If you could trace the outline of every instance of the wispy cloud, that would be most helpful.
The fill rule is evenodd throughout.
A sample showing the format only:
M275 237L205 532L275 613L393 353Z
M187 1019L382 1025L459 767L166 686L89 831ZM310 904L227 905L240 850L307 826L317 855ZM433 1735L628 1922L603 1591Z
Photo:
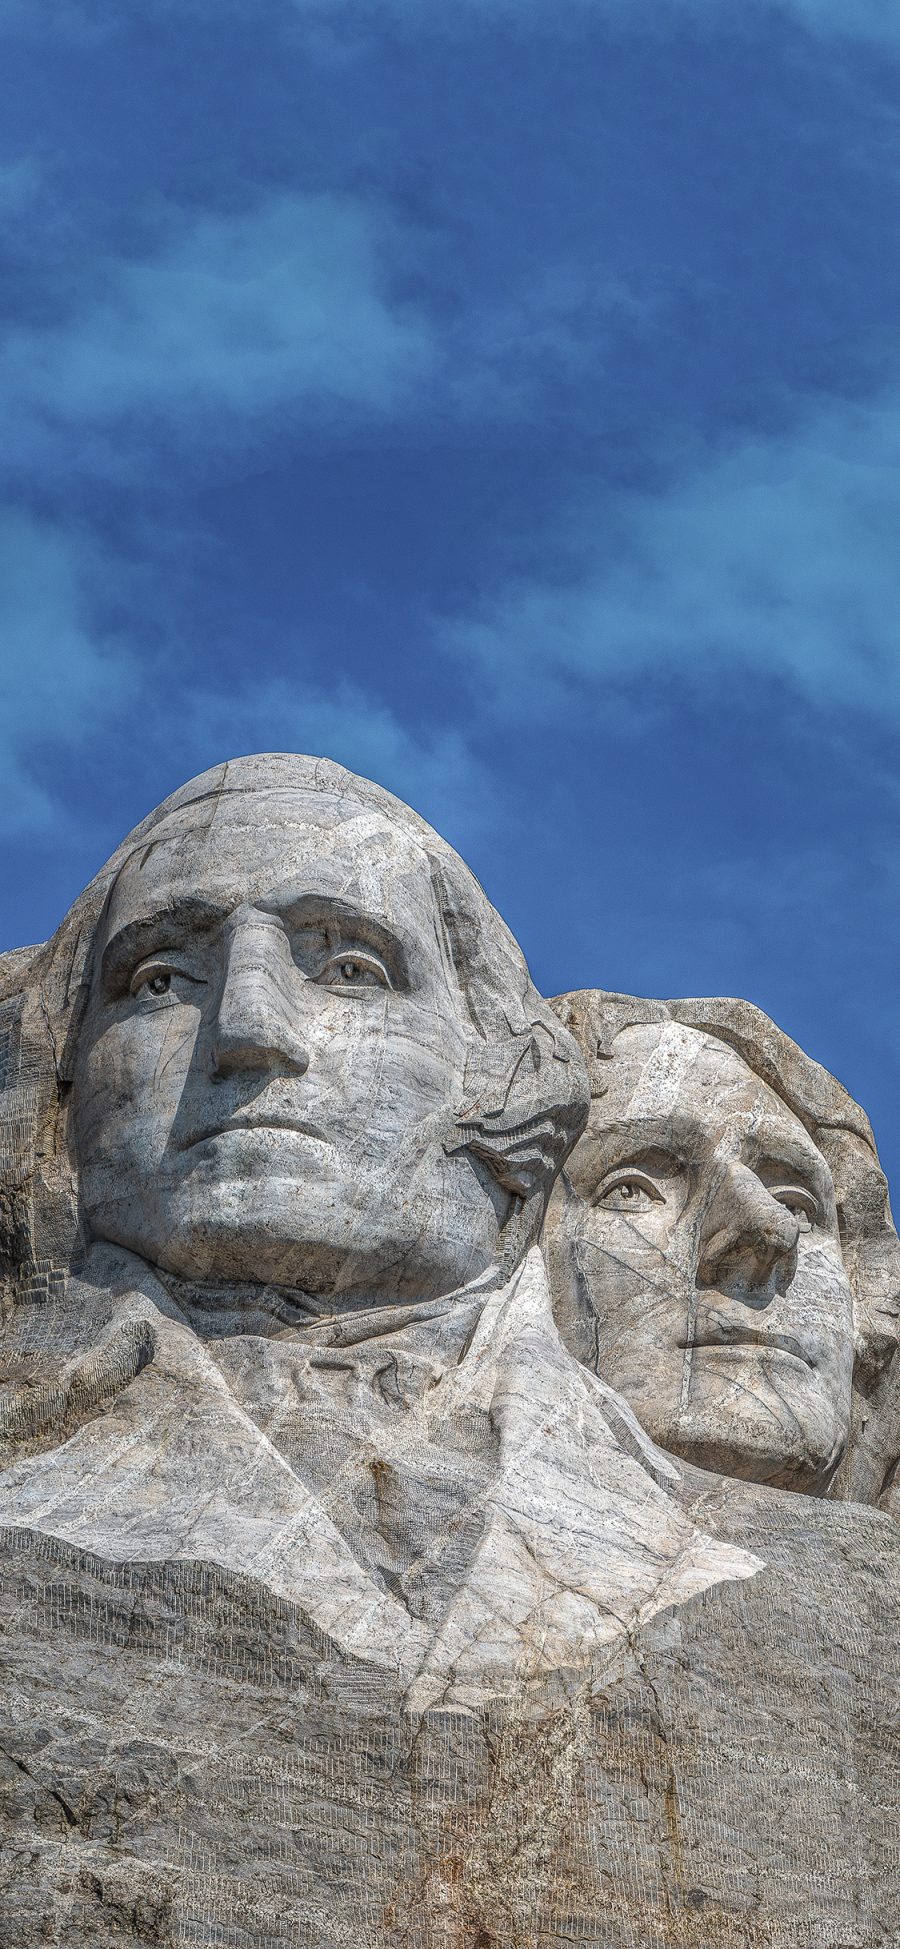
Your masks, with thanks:
M57 824L61 808L43 780L42 757L61 743L74 750L83 743L100 742L113 721L125 713L137 689L135 663L120 638L103 624L96 599L101 580L109 593L109 564L100 560L91 541L81 532L34 519L17 510L0 509L0 649L3 671L3 712L0 721L0 772L4 783L0 801L0 824L7 833L49 833Z
M460 35L494 22L513 24L519 32L531 29L558 34L598 23L657 33L687 25L712 28L718 35L744 31L755 20L784 20L825 42L858 41L886 50L900 50L900 15L895 0L268 0L272 26L295 17L322 25L376 27L385 20L421 34ZM166 25L191 16L221 23L224 18L260 16L258 0L43 0L39 8L30 0L0 0L0 31L39 38L51 32L74 41L91 42L121 33L137 20Z
M510 421L530 417L545 406L548 388L560 380L568 387L595 384L617 334L626 335L632 343L651 338L671 301L671 290L646 277L631 283L610 274L598 253L585 252L568 260L549 258L543 265L529 264L526 278L507 286L501 297L479 293L477 302L463 303L443 332L441 378L451 409L463 419L477 416Z
M40 172L36 158L27 156L12 163L0 165L0 216L7 221L18 218L32 204L38 188Z
M486 282L453 258L452 240L440 221L415 218L376 193L361 196L321 189L258 192L236 210L159 203L130 209L128 244L115 249L72 231L61 235L53 175L26 157L0 174L0 210L9 213L9 253L18 249L21 267L7 278L7 317L0 325L0 414L4 427L0 475L20 493L78 478L138 482L147 474L147 455L169 458L193 473L220 462L223 450L320 440L372 422L425 420L436 411L460 424L530 419L554 385L590 380L618 335L643 336L657 325L671 294L646 279L643 291L610 274L596 253L556 258Z
M301 416L322 418L345 409L381 413L395 407L429 370L434 348L427 324L394 288L404 244L389 216L375 201L324 193L262 195L244 209L228 213L167 207L157 212L152 234L130 255L88 254L81 270L70 264L57 280L41 318L8 324L0 344L0 399L4 409L6 464L58 466L61 451L73 460L72 432L86 429L95 442L88 464L116 466L153 439L177 440L187 449L199 434L213 446L253 427L255 435Z
M299 672L296 677L270 678L237 686L226 696L203 685L186 687L176 714L167 711L159 733L187 777L227 756L263 750L291 750L326 755L364 776L371 777L405 799L458 846L488 827L496 812L498 796L486 767L474 756L460 730L405 722L374 693L357 684L340 683L332 687L306 681Z
M101 551L84 531L0 509L0 646L4 675L4 710L0 732L0 832L19 838L65 841L72 784L95 769L102 776L121 768L146 785L147 806L185 778L225 758L257 750L296 750L324 754L376 780L408 800L460 845L471 839L494 817L497 799L489 775L458 730L406 721L371 689L344 682L328 685L305 677L303 643L276 646L285 676L249 671L227 684L213 684L205 667L170 643L145 654L134 601L141 596L131 570L109 550Z
M420 31L437 28L442 34L460 33L481 22L513 23L519 31L532 27L559 34L599 22L626 26L631 32L662 32L685 25L708 27L720 34L745 31L749 21L781 18L801 27L816 38L866 41L889 48L900 47L900 23L895 0L448 0L381 0L289 0L299 14L321 18L344 14L371 20L391 16ZM164 7L168 0L147 0L147 4ZM196 5L207 6L210 0L193 0Z
M812 34L829 39L857 39L888 48L900 48L900 14L893 0L758 0L758 4L768 4L774 13L780 13L797 22Z
M814 707L846 706L900 720L900 385L860 403L830 401L802 412L791 427L773 436L747 436L714 452L682 458L656 492L607 498L570 510L566 530L546 545L542 572L502 589L473 614L447 621L439 630L439 642L464 662L479 687L504 714L536 718L549 710L602 710L609 696L626 696L638 714L656 709L662 684L688 686L696 692L727 681L750 685L758 672L774 676Z

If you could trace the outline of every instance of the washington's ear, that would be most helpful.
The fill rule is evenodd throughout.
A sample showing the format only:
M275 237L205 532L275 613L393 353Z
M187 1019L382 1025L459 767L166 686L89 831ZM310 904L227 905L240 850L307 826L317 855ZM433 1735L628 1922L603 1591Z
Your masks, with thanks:
M590 1105L588 1079L578 1045L533 986L521 950L470 874L451 858L433 862L434 881L449 952L471 1021L472 1030L460 1106L456 1112L457 1137L447 1149L467 1149L486 1166L502 1189L530 1205L538 1199L541 1217L555 1176L585 1126Z
M0 1119L4 1132L3 1157L0 1166L0 1277L15 1274L32 1256L32 1187L34 1172L34 1143L28 1117L29 1093L27 1076L23 1076L22 1026L25 1002L24 992L12 990L0 1004ZM0 979L4 965L0 960Z
M458 1148L466 1147L485 1163L503 1189L528 1200L537 1190L547 1196L560 1167L586 1125L588 1110L587 1078L577 1048L565 1049L542 1022L535 1021L524 1036L512 1037L507 1029L506 1043L493 1053L506 1061L496 1063L477 1047L473 1052L466 1070L466 1101L457 1115Z
M670 1019L667 1004L611 991L589 989L563 993L551 999L550 1006L577 1042L588 1070L591 1097L594 1101L606 1095L609 1084L607 1065L612 1060L614 1039L626 1027L665 1022Z
M74 1079L79 1041L87 1007L94 955L94 948L100 922L75 928L48 976L53 990L50 1000L51 1015L56 1019L65 1021L67 1026L64 1041L56 1053L57 1069L61 1084L71 1084Z
M59 1016L48 1004L47 978L53 943L15 953L0 960L0 1122L4 1140L0 1146L0 1276L4 1283L3 1305L29 1295L43 1298L69 1262L72 1240L77 1227L67 1149L59 1071Z

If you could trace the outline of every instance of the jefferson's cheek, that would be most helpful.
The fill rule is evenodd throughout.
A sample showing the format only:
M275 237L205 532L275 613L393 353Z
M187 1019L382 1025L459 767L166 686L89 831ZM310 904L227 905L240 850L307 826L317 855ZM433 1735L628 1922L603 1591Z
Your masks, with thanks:
M646 1319L655 1291L659 1290L660 1252L621 1221L588 1225L580 1229L576 1239L576 1261L589 1290L595 1311L616 1333L640 1330Z
M681 1280L690 1262L690 1250L672 1250L678 1241L674 1239L671 1220L665 1212L642 1211L639 1216L631 1217L597 1208L592 1212L583 1233L612 1260L631 1266L645 1278L658 1283L668 1270L677 1268Z
M845 1377L849 1389L854 1346L853 1302L845 1270L835 1248L812 1241L799 1254L796 1276L779 1310L789 1322L794 1321L799 1334L809 1346L820 1368L827 1368L835 1376Z

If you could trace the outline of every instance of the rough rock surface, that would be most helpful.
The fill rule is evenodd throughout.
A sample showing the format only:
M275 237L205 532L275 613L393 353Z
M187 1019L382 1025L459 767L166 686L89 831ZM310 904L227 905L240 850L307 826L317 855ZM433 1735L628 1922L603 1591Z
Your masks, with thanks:
M657 1004L631 1004L624 1081L614 1119L596 995L550 1007L535 993L516 945L459 859L403 805L325 761L272 757L238 761L186 786L130 836L46 946L0 959L0 1247L4 1325L0 1385L0 1945L231 1945L233 1949L564 1949L886 1949L900 1941L900 1532L889 1511L896 1423L896 1242L868 1126L830 1079L757 1015L683 1018ZM672 1322L715 1292L721 1363L732 1345L757 1406L740 1416L727 1365L716 1368L695 1420L671 1418ZM658 1228L673 1176L662 1159L683 1083L710 1112L679 1155L691 1188L650 1238L641 1213L597 1204L596 1150L613 1120L624 1145L613 1188L641 1180ZM594 1250L587 1284L572 1247L609 1223L631 1225L629 1252ZM781 1380L778 1339L742 1338L734 1322L749 1316L795 1338L797 1379ZM636 1063L655 1140L631 1152ZM548 1199L571 1151L550 1219L552 1296L540 1243ZM646 1334L637 1297L663 1288Z
M3 1942L81 1944L351 1945L364 1949L557 1949L572 1942L624 1949L813 1949L896 1944L900 1894L896 1815L900 1756L896 1615L900 1584L897 1528L880 1512L744 1486L702 1517L766 1556L765 1571L664 1612L591 1661L474 1709L408 1713L383 1670L344 1658L297 1607L272 1598L261 1583L188 1562L118 1565L25 1531L7 1533L1 1594L9 1701L4 1708Z
M658 1443L696 1465L814 1495L892 1504L900 1434L900 1247L868 1118L842 1087L750 1003L718 999L659 1002L588 989L555 999L554 1007L581 1044L592 1077L589 1122L558 1179L546 1228L558 1320L571 1349L623 1394Z

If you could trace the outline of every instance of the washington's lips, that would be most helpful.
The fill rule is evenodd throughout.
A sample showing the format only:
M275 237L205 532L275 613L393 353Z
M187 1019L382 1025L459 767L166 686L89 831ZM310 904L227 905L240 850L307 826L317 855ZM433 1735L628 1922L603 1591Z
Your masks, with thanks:
M320 1143L330 1142L323 1130L311 1122L274 1110L263 1114L248 1112L238 1113L205 1126L191 1134L182 1147L191 1148L205 1141L221 1136L276 1130L305 1137Z
M789 1358L807 1368L812 1368L817 1364L812 1355L804 1349L800 1341L793 1335L776 1332L761 1332L735 1327L716 1333L703 1333L681 1343L685 1349L752 1350L758 1353L775 1353Z

